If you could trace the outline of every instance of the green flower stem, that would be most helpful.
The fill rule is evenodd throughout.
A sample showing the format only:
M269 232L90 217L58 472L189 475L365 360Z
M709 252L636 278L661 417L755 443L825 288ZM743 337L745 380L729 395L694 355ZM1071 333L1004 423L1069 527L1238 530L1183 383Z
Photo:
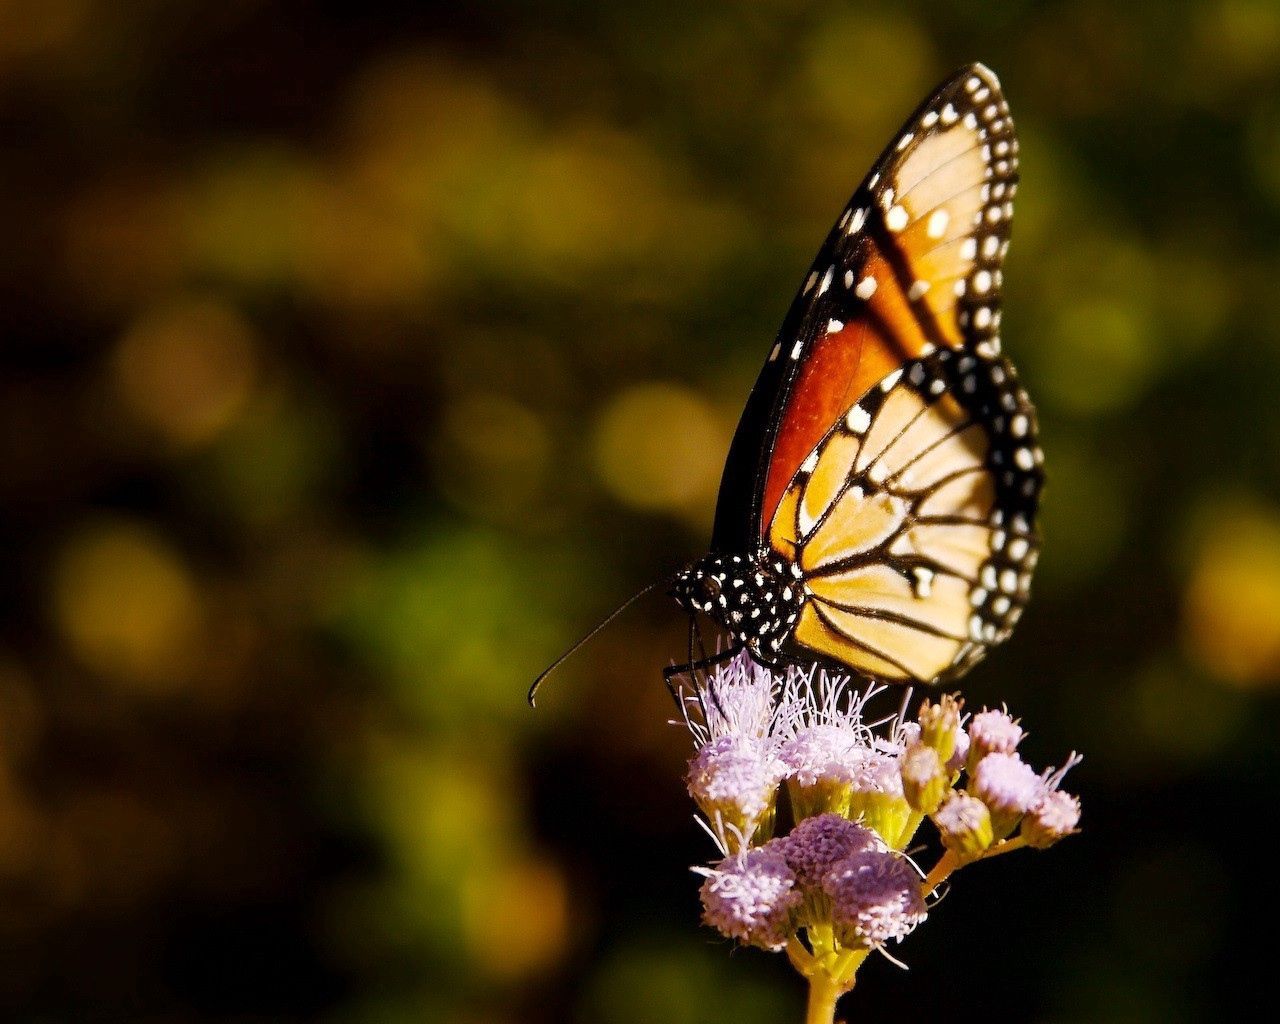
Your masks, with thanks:
M808 979L816 969L816 962L813 956L794 933L787 943L786 952L792 964L799 973Z
M948 877L962 865L958 857L951 851L946 851L922 883L922 896L927 897ZM1020 836L999 842L975 858L970 863L992 858L1028 846L1025 837Z
M836 1003L845 990L822 971L817 971L809 977L809 991L805 1021L805 1024L834 1024Z
M917 812L913 811L907 821L894 848L898 850L904 850L908 845L923 821L925 816L922 812Z
M818 926L807 930L812 951L794 934L785 949L795 969L808 980L809 984L806 1024L833 1024L836 1004L839 998L854 987L856 972L870 952L864 949L841 949L835 941L829 926Z
M922 897L926 898L953 872L960 866L959 857L949 849L943 855L928 874L922 883Z

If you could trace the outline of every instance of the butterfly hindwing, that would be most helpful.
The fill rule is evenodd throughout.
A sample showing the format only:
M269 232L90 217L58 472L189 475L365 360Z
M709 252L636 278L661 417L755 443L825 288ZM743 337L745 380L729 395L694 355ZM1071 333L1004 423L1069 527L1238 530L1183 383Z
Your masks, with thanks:
M769 530L772 552L799 567L808 599L792 637L795 645L880 678L930 682L954 676L976 661L988 646L1006 638L1023 610L1038 551L1033 520L1041 481L1041 456L1034 439L1034 412L1009 362L942 348L891 373L861 398L819 443L786 490Z

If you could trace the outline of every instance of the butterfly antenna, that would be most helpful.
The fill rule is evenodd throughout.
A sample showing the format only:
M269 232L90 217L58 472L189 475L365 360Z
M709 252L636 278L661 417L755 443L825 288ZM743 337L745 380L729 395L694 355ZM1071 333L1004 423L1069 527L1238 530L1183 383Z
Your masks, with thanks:
M667 581L659 580L648 585L630 597L564 652L535 679L528 692L527 699L530 706L535 708L537 692L544 681L565 661L619 616L640 598Z

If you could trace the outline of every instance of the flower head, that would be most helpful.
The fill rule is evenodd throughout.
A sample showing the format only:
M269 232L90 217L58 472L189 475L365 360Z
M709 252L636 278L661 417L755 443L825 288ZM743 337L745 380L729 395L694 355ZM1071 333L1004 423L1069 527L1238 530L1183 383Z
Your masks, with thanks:
M693 693L685 695L683 705L686 723L699 746L728 736L762 739L770 734L778 706L779 685L772 673L744 653L716 665L706 682Z
M830 869L823 881L823 887L832 904L832 923L840 942L848 948L877 948L891 940L900 940L918 925L926 915L920 880L907 861L898 854L877 850L868 850L850 856Z
M900 848L909 837L903 835L911 816L911 809L904 794L900 758L900 749L895 746L895 752L891 754L880 751L864 751L850 766L850 793L848 811L850 817L861 820L880 835L891 847Z
M796 889L796 878L774 840L761 847L742 851L723 860L713 868L696 869L706 878L700 890L704 921L727 937L768 950L779 950L785 946L793 928L795 914L803 899Z
M1081 806L1078 798L1066 792L1056 791L1045 794L1023 820L1021 831L1030 846L1038 848L1046 848L1076 831L1081 813Z
M847 785L850 781L850 762L860 753L859 736L838 725L822 723L800 727L780 745L778 755L785 768L787 778L804 787L811 787L823 782L837 782Z
M826 874L836 863L856 853L874 849L883 850L885 845L871 830L834 813L827 813L804 819L779 843L788 864L795 874L797 885L803 888L819 885Z
M968 732L970 744L968 765L971 771L983 758L992 753L1012 754L1026 735L1018 723L1004 710L984 710L973 716L969 723Z
M1038 775L1015 752L1024 735L1020 724L1004 710L985 710L966 723L959 698L948 696L923 704L916 722L902 717L864 718L865 707L879 689L816 669L771 670L741 654L707 674L694 674L684 701L684 720L698 747L688 766L687 786L707 820L703 824L724 857L714 866L693 869L705 878L700 890L704 921L732 940L774 951L785 949L799 971L840 992L847 991L866 953L907 936L927 915L923 877L931 890L964 864L1025 846L1046 847L1077 830L1080 801L1059 789L1063 776L1079 760L1073 755L1063 768ZM932 821L947 852L926 874L901 854L926 816ZM781 784L785 783L793 827L785 837L772 839ZM967 769L966 790L953 788ZM1018 841L1006 841L1022 823Z
M1017 823L1036 803L1045 791L1046 782L1017 755L1012 753L992 753L982 758L972 772L971 787L973 793L985 803L991 814L992 824L996 838L1003 838L1009 834Z
M1067 772L1082 759L1074 753L1062 768L1045 775L1043 792L1024 819L1021 828L1021 833L1031 847L1046 848L1076 831L1081 813L1079 798L1058 789Z
M733 825L748 841L762 823L766 823L773 813L776 790L785 770L773 751L771 740L747 736L725 735L702 746L689 764L687 779L688 790L703 812L714 822L718 817L725 825Z

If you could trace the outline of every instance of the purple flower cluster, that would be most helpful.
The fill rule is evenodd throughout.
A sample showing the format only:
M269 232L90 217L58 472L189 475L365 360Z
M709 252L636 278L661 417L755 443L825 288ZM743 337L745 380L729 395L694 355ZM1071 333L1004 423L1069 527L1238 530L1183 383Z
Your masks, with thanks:
M874 832L837 814L829 813L803 820L784 838L771 840L759 848L730 855L712 869L697 869L707 877L701 891L705 921L728 937L766 949L781 949L796 928L831 925L847 949L872 949L906 936L926 915L920 878L902 855L888 849Z
M849 983L862 955L908 935L927 915L926 899L939 881L964 864L1022 847L1045 848L1078 830L1080 801L1059 788L1065 773L1079 761L1074 755L1061 770L1038 774L1017 753L1025 732L1006 710L983 710L967 720L960 700L949 696L922 705L916 722L895 717L868 724L863 711L879 690L816 670L775 674L742 655L721 666L684 696L685 720L697 747L685 781L723 855L715 866L694 869L705 877L701 890L704 921L735 941L774 951L785 948L811 971L841 964L838 984ZM925 820L931 821L946 852L931 872L922 871L902 853Z

